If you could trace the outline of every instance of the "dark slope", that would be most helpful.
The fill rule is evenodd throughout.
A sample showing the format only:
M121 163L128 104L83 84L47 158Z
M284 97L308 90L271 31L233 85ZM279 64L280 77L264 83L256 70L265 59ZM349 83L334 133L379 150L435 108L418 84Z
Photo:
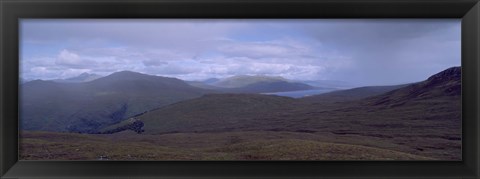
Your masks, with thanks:
M461 67L453 67L448 69L434 75L428 78L427 80L407 86L403 88L397 89L381 95L374 97L368 100L374 105L378 105L382 104L389 105L402 105L409 102L413 102L423 100L437 100L445 98L453 97L461 95Z
M39 80L26 83L21 87L22 91L21 118L23 129L28 130L65 131L74 132L94 132L99 129L125 119L130 116L179 101L198 97L211 91L193 87L178 79L161 77L148 75L132 72L125 71L115 73L99 79L84 83L59 83Z
M200 98L179 102L147 113L137 117L145 123L145 132L150 133L191 132L200 131L198 132L213 131L227 131L236 130L244 128L248 128L260 125L260 121L256 120L263 118L267 118L272 115L277 111L291 107L294 100L293 98L266 95L252 94L215 94L211 95L206 95Z
M443 138L459 138L460 134L461 120L461 74L460 67L453 67L432 76L424 81L404 86L385 93L356 100L340 102L333 104L323 103L316 101L308 101L302 100L302 107L295 110L297 116L308 116L314 119L331 120L329 128L335 130L339 133L349 133L348 131L359 134L370 130L379 135L389 136L389 131L394 130L396 135L400 135L406 131L413 132L412 134L430 133L431 136L435 136ZM383 130L390 130L384 133Z
M313 103L295 111L293 116L302 116L313 131L324 132L345 136L361 136L367 138L373 138L379 141L386 140L395 144L405 146L405 151L410 151L415 154L423 154L432 156L436 158L461 160L461 94L461 72L460 67L454 67L434 75L422 82L408 85L386 93L358 100L342 102L333 104ZM285 130L301 126L296 124Z
M181 131L222 129L215 125L222 126L224 130L239 129L257 129L261 128L265 129L280 128L284 130L316 128L320 129L327 127L334 129L336 127L340 128L344 127L342 121L350 121L354 118L357 123L365 119L374 123L377 117L371 115L386 115L384 119L392 120L396 123L402 123L401 117L411 117L427 115L437 116L444 113L431 113L416 114L420 111L445 109L448 115L456 116L460 111L458 107L460 96L458 87L460 78L454 76L458 74L447 73L447 75L454 75L438 78L434 76L426 81L409 85L370 88L366 93L358 89L341 91L345 95L354 98L370 95L397 88L396 90L372 97L326 105L308 101L276 96L249 94L228 94L208 95L191 100L184 101L152 111L139 117L146 125L147 132L171 132L177 130ZM393 105L384 101L397 102L409 102L409 106ZM262 121L269 124L263 126L255 125ZM325 120L333 123L325 127ZM189 121L185 123L178 123L174 121ZM387 121L383 120L375 122L381 123ZM225 127L224 124L233 124ZM430 96L435 98L425 98Z

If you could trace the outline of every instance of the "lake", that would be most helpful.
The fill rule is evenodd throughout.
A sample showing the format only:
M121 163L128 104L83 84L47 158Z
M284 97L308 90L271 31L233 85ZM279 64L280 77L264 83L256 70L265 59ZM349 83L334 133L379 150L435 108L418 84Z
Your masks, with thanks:
M314 89L312 90L308 90L292 91L284 92L266 93L261 93L264 94L274 95L290 97L295 98L299 98L309 96L316 95L333 91L336 89Z

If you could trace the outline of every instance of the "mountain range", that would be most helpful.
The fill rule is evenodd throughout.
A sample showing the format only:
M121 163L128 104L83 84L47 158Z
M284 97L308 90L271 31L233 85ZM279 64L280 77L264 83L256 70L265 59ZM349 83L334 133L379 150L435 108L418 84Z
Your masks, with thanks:
M460 89L460 67L448 69L421 82L394 86L384 86L366 87L342 90L324 94L296 99L271 95L247 94L212 94L193 99L180 102L151 111L136 117L145 123L145 132L150 133L195 132L245 130L284 130L288 131L305 130L317 131L326 128L336 129L341 128L345 121L353 122L355 116L359 118L377 114L394 115L389 117L392 121L375 121L387 126L391 123L404 123L404 119L396 116L398 112L404 111L406 113L425 109L434 110L447 110L444 116L453 117L445 120L458 120L459 111ZM440 116L440 113L436 114L424 113L424 115ZM457 123L449 127L458 127ZM376 113L365 113L366 111L371 112L376 111ZM375 120L367 120L366 124ZM410 117L415 117L413 112ZM348 117L350 113L353 118Z
M29 130L61 131L87 133L94 133L107 126L118 123L132 116L180 101L196 98L205 94L216 93L258 93L309 89L313 87L299 83L292 83L282 78L262 76L237 76L221 80L209 79L208 83L185 81L179 79L149 75L128 71L121 71L104 77L94 74L84 73L76 77L59 80L36 80L28 82L22 84L21 125L22 129ZM221 85L226 83L236 85L231 88Z
M126 71L115 73L89 82L79 83L60 83L48 81L35 80L24 84L22 90L22 129L29 130L65 131L71 132L94 133L117 128L116 127L129 124L121 122L134 117L143 122L146 133L194 132L240 130L306 130L317 131L310 128L320 125L324 128L325 118L339 118L345 114L341 112L334 113L330 112L321 118L316 114L331 110L345 109L350 113L358 115L364 114L365 108L370 107L367 111L378 109L395 112L394 108L402 109L403 104L423 105L430 102L430 95L437 101L449 96L458 99L460 67L453 67L433 76L422 82L392 86L379 86L363 87L337 91L298 99L269 95L256 94L265 91L289 91L315 88L308 85L289 81L280 77L254 76L241 76L209 81L211 88L202 88L178 79L155 76ZM449 99L444 104L452 104L457 101ZM412 101L421 101L422 104L412 103ZM330 128L334 129L337 124L331 124ZM415 93L418 98L427 100L416 100Z
M417 156L426 156L438 159L460 159L461 141L461 67L453 67L433 75L421 82L391 86L369 86L336 91L302 98L294 98L248 92L234 92L228 90L244 88L251 85L266 84L285 82L291 85L291 81L275 77L246 77L214 80L199 83L216 87L212 89L196 87L190 83L178 79L147 75L130 71L118 72L89 82L73 83L63 83L37 80L25 83L21 89L22 99L20 115L22 129L103 134L114 135L91 135L104 138L117 137L133 139L136 146L152 140L155 146L164 147L173 147L181 145L181 149L203 146L193 150L207 152L199 155L214 154L218 156L225 155L224 151L235 150L244 158L256 157L257 148L262 148L263 144L272 143L288 147L287 153L277 153L278 155L299 156L293 152L299 149L297 142L314 141L329 142L399 151ZM332 158L348 154L353 150L349 148ZM309 147L302 145L300 152L307 152ZM218 144L215 149L209 147L210 141ZM276 149L264 151L269 153L280 151ZM139 134L130 134L127 130L131 130ZM233 82L219 83L228 79ZM226 143L218 142L220 137ZM252 151L243 156L244 151ZM360 157L366 153L359 152Z
M29 130L63 131L88 133L93 132L101 128L121 121L130 116L135 115L156 108L184 100L199 97L212 91L191 86L179 79L147 75L139 73L126 71L122 71L92 81L80 83L62 83L51 81L34 80L21 85L21 125L22 129Z
M87 82L95 80L102 77L102 76L95 74L83 73L79 75L74 77L64 79L60 79L52 80L53 81L63 83L76 83Z
M344 136L350 144L357 144L365 146L382 146L382 148L406 152L411 154L428 156L445 159L459 159L459 150L461 146L461 72L460 67L453 67L434 75L422 82L394 86L372 87L366 87L340 91L297 99L272 95L248 94L213 94L205 95L199 98L183 101L154 110L135 117L136 121L142 122L142 130L147 134L157 135L178 133L187 134L210 134L230 132L240 132L245 133L257 131L274 132L281 134L287 132L318 136L327 136L324 140L332 140ZM122 127L131 123L125 123L115 127Z
M276 76L254 75L238 75L222 79L212 78L202 81L192 81L188 83L194 86L207 89L212 89L223 92L228 93L265 93L280 92L293 91L308 90L318 88L304 83L291 81L281 77Z

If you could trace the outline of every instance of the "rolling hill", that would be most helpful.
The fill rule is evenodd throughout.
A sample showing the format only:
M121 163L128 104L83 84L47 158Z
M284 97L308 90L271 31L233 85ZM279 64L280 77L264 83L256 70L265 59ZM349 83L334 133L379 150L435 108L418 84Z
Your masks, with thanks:
M240 130L244 128L248 128L252 126L259 125L256 120L270 116L270 112L274 112L288 107L294 100L293 98L255 94L211 94L194 99L180 102L151 111L137 117L145 123L145 132L153 134L158 133L187 132L225 131Z
M420 154L438 158L459 159L458 150L461 145L461 126L460 67L455 67L436 74L424 81L412 84L386 87L364 88L342 91L342 93L353 92L346 96L352 96L353 100L326 104L315 102L316 97L311 100L297 99L276 96L253 94L224 94L206 95L200 98L180 102L157 109L138 116L138 119L144 123L144 129L147 134L224 132L241 131L277 131L294 132L333 136L347 136L359 139L358 143L372 140L368 145L376 146L374 141L389 141L383 147L389 150L401 146L401 150L416 154ZM381 93L376 95L371 93Z
M124 71L111 74L111 75L88 82L80 83L59 83L51 81L47 81L37 80L26 83L21 86L21 129L27 130L62 131L73 132L90 133L95 132L99 129L112 124L117 123L131 116L156 108L184 100L199 97L204 94L214 92L191 86L178 79L147 75L134 72Z

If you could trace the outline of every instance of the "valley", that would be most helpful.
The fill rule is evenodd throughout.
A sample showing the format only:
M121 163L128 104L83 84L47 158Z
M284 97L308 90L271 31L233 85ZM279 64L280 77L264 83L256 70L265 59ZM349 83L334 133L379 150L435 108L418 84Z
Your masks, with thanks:
M327 88L316 87L275 77L250 77L246 76L221 80L212 80L202 86L170 78L151 76L129 72L121 72L85 83L59 83L40 81L33 81L25 83L22 125L21 140L21 158L27 160L96 160L100 159L119 160L461 160L461 67L452 67L436 74L421 82L391 86L373 86L338 90L305 97L294 98L263 93L286 92ZM133 131L130 126L141 122L141 129Z

